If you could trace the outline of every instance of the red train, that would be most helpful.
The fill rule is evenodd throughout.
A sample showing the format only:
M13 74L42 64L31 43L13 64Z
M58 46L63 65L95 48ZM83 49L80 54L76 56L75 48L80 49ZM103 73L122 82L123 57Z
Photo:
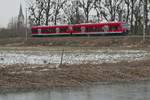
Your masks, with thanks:
M36 26L32 27L32 36L35 37L39 37L56 36L76 36L93 35L97 35L95 36L100 35L124 35L128 34L129 28L128 29L128 24L124 22L108 22L104 23L94 23L82 24L66 25L50 26Z

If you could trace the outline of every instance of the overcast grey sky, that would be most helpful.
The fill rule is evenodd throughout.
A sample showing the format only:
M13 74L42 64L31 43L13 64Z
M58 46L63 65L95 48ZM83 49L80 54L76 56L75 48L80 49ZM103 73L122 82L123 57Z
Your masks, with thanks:
M0 27L7 27L8 23L12 18L13 17L17 16L19 12L20 4L21 2L23 9L24 16L25 14L25 2L24 1L26 0L0 0Z

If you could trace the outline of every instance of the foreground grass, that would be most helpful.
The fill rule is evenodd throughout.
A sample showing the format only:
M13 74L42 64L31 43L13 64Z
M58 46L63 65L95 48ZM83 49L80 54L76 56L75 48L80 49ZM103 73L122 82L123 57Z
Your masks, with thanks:
M97 82L121 82L136 81L149 80L150 78L150 65L149 60L143 60L145 61L131 62L122 62L114 64L106 64L94 65L90 64L78 65L62 65L57 68L53 68L49 67L52 65L41 66L37 65L17 65L1 66L0 69L0 87L1 91L10 91L15 90L19 91L26 90L30 90L45 89L55 87L72 87L81 86L87 84L91 84Z

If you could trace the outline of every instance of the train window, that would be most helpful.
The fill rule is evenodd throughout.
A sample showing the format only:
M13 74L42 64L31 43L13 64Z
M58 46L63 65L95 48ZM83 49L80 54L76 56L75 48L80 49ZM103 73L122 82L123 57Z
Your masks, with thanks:
M109 27L110 26L106 25L102 27L103 31L105 32L109 31Z
M91 30L93 32L95 32L95 27L92 27Z
M40 31L43 33L48 33L49 31L49 29L44 29Z
M32 29L32 33L38 33L37 29Z
M60 28L60 32L63 33L67 32L67 29L69 28L65 27L64 28Z
M43 29L42 28L41 33L45 33L45 30ZM39 34L39 29L38 32Z
M81 28L81 32L85 32L86 29L83 25Z
M59 33L60 32L60 28L56 28L56 33Z
M81 28L79 27L74 27L73 30L79 32L81 32Z
M88 32L93 32L94 30L94 28L92 27L87 27L86 30Z
M87 26L86 28L86 32L89 32L90 30Z
M95 31L95 27L91 27L91 32L94 32Z
M111 29L113 31L118 29L118 27L116 26L112 26Z
M41 34L41 29L38 29L38 34Z
M56 32L55 28L50 28L49 31L51 33L55 33Z
M100 27L97 27L96 30L96 32L100 32L104 30Z

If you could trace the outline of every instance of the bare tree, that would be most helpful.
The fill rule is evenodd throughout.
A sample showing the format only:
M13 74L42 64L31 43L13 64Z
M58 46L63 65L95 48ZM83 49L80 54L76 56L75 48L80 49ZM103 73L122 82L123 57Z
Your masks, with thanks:
M125 19L127 23L128 22L129 22L130 10L130 0L124 0L125 2L126 7L127 9L125 13L126 17Z
M52 15L52 11L51 11L53 3L52 4L52 0L43 0L44 5L44 9L45 19L45 25L48 25L50 20L50 16Z
M94 8L97 14L98 21L99 23L101 19L101 22L103 20L102 17L104 17L107 21L107 18L103 12L104 12L102 1L103 0L96 0L94 4Z
M133 24L134 18L133 20L134 15L134 11L135 3L138 1L136 0L130 0L131 6L130 4L131 10L131 18L130 22L131 26L130 24L131 29L133 29ZM133 32L133 30L130 31Z
M96 1L94 0L80 0L80 6L83 10L86 18L86 22L89 22L89 16L90 12L94 7L94 5Z
M54 25L58 24L57 23L57 19L59 14L60 14L60 10L63 9L64 5L66 4L67 0L54 0L53 3L54 8L53 12L54 16L53 14L54 18L53 16L54 20Z
M143 2L145 3L143 4L145 13L143 16L145 17L145 21L144 19L145 23L144 21L145 25L145 30L147 33L148 25L148 20L149 22L148 16L148 12L149 14L148 9L148 3L150 3L150 0L144 0Z
M105 8L105 13L109 15L108 17L111 17L109 18L110 20L111 21L115 21L116 20L117 12L118 10L118 14L121 10L122 11L121 5L123 1L124 0L105 0L104 4ZM122 13L122 12L121 11L121 13Z
M72 4L72 2L68 2L64 8L63 9L64 15L64 19L66 19L67 23L73 23L74 22L74 18L73 17L75 12L74 8Z
M44 8L44 2L40 0L35 0L37 1L30 1L28 2L29 8L29 12L30 14L29 19L33 25L40 25L44 23L44 18L43 14Z
M138 34L142 32L142 25L143 27L142 22L143 18L142 17L143 13L142 15L143 11L141 10L143 6L143 5L141 0L137 1L139 2L136 2L134 9L134 11L133 16L134 14L133 18L134 16L134 20L133 23L134 21L132 28L133 28L133 32L136 34Z
M69 1L63 9L65 17L66 18L68 23L71 24L76 24L84 22L84 18L85 20L84 15L79 6L79 2L77 2L71 1L70 3Z

